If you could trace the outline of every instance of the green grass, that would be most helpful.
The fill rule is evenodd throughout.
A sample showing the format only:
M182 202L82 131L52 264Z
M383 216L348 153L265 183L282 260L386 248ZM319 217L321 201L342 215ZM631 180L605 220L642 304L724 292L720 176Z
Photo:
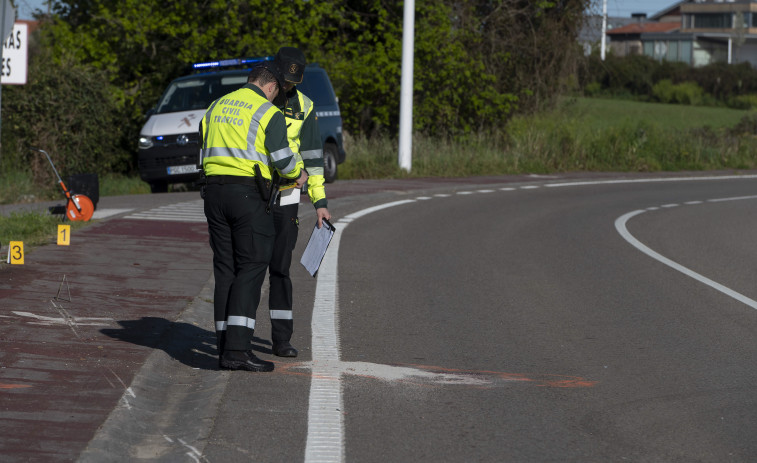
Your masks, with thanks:
M398 144L395 138L346 138L347 161L339 167L339 179L445 176L469 176L580 171L661 171L757 168L757 112L724 108L636 102L632 101L584 98L566 98L553 110L539 114L514 117L503 130L491 133L473 134L454 140L415 135L413 139L412 169L408 174L398 168Z
M13 212L6 216L0 216L0 242L5 250L10 241L23 241L26 253L31 247L57 242L58 224L64 224L71 225L72 232L87 225L87 222L77 222L63 221L61 216L57 216L36 212L27 211L23 212Z
M8 215L0 215L0 242L6 252L9 241L23 241L26 253L36 246L57 242L57 225L62 223L71 225L72 231L87 226L93 222L78 222L64 221L64 216L38 212L13 212ZM32 203L42 201L51 201L60 200L61 204L65 204L65 196L59 185L55 184L42 187L34 185L31 174L19 171L0 172L0 204ZM98 179L100 196L150 193L149 186L137 177L129 177L121 175L106 175ZM8 256L4 251L2 258Z
M583 124L598 130L638 123L655 125L663 129L679 130L706 127L716 128L733 127L744 117L757 112L726 108L669 104L639 102L627 100L592 98L571 98L563 101L557 111L562 116L579 121Z
M122 175L112 174L108 174L98 178L100 196L112 196L136 194L150 194L150 189L149 185L138 177L130 177Z

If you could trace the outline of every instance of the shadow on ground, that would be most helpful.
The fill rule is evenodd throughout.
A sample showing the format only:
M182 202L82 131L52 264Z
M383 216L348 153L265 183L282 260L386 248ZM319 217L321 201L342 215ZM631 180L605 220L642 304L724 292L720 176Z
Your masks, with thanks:
M99 330L104 334L112 338L153 349L159 349L164 351L172 358L192 368L197 368L205 370L218 370L218 353L215 333L192 324L183 322L174 322L158 317L143 317L137 320L121 320L117 321L121 328ZM261 353L271 354L270 341L254 337L251 349Z

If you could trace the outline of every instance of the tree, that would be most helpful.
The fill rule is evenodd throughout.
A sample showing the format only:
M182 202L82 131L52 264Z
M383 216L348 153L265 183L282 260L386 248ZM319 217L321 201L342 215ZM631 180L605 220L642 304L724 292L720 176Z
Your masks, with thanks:
M102 169L123 165L123 155L135 155L137 136L147 110L153 106L171 79L187 73L189 63L214 59L271 55L282 45L297 46L329 72L339 97L345 129L356 134L395 134L398 126L403 3L378 0L206 0L202 2L175 0L170 7L156 0L64 0L55 2L52 15L42 28L41 45L47 49L45 60L51 74L67 75L69 69L103 82L107 98L103 96L99 108L107 108L101 121L114 124L115 159L100 163ZM531 110L547 103L559 92L578 49L575 43L583 12L590 0L416 0L414 111L414 130L438 136L453 136L500 127L517 111ZM74 100L61 98L70 108L61 110L61 114L79 110ZM33 101L37 96L28 88L18 92ZM77 143L95 147L99 141L82 140ZM20 118L33 116L24 112Z

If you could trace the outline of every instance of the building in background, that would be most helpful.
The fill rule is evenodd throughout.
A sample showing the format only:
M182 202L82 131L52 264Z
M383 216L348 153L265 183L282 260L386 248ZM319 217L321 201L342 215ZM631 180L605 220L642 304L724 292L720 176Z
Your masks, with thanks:
M652 16L641 21L607 31L611 52L619 56L642 54L658 60L677 61L698 67L718 62L729 63L750 63L753 67L757 67L757 1L737 0L687 0L675 3Z

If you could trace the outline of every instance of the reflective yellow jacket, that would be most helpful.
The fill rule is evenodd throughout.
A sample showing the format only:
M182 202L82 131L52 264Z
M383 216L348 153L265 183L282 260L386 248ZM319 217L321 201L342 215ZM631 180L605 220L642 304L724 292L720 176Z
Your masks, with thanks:
M287 126L287 134L290 148L298 157L298 163L305 168L308 173L308 195L315 208L327 208L327 203L324 185L324 165L322 143L312 100L295 88L287 94L287 102L284 110Z
M297 162L297 158L289 146L286 134L286 122L280 110L266 99L262 91L252 83L247 85L214 101L204 115L200 128L202 140L201 151L205 175L254 176L254 166L259 165L262 176L268 179L272 178L271 166L277 170L283 178L294 180L300 176L301 168Z

